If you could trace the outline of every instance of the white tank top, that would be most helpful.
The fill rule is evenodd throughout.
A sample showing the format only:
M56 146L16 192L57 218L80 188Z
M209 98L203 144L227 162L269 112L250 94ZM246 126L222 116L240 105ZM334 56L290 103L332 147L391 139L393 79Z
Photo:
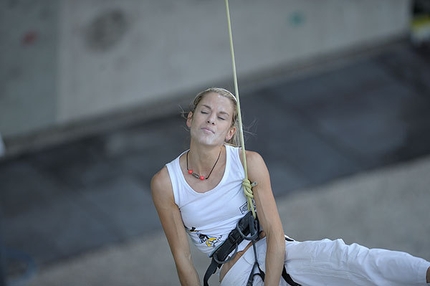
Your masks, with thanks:
M199 250L209 255L226 239L231 230L235 228L238 220L248 212L245 196L243 192L242 182L245 177L244 169L240 159L239 153L240 149L229 145L225 145L226 151L226 166L224 174L219 184L214 188L204 193L195 192L186 181L180 168L179 157L166 165L169 173L173 188L174 199L180 210L184 225L193 242ZM245 239L239 246L238 251L242 250L249 242Z

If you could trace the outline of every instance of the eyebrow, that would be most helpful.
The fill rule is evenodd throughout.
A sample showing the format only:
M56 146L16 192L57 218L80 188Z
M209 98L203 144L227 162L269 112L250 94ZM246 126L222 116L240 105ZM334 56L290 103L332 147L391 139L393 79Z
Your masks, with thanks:
M228 112L224 111L221 111L218 113L223 114L229 116L230 114ZM205 104L202 104L202 107L205 107L211 110L213 109L209 106Z

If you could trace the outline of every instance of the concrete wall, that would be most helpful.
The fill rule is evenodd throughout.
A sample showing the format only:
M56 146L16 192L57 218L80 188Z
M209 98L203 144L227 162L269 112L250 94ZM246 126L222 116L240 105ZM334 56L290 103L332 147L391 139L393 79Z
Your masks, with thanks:
M0 57L1 70L0 101L0 132L5 138L24 135L56 126L63 126L119 111L126 111L137 106L150 106L161 100L172 99L184 93L220 82L233 81L224 1L183 0L179 1L163 0L52 0L26 1L10 0L0 3L1 30ZM249 75L288 65L294 62L383 41L406 33L408 28L410 1L402 0L324 0L319 1L285 0L231 0L230 5L239 82Z
M26 1L9 0L0 2L0 133L6 138L13 135L26 133L58 124L57 109L58 94L57 90L59 66L58 58L59 34L58 28L60 3L56 0Z

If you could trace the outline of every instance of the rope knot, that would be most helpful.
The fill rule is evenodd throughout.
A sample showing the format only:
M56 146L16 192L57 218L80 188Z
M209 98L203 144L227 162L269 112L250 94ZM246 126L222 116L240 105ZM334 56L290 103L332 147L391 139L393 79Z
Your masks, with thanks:
M255 207L254 209L253 197L254 199L252 188L258 184L255 182L250 183L249 179L245 178L242 183L243 188L245 196L247 200L247 202L248 210L251 210L254 218L256 218Z

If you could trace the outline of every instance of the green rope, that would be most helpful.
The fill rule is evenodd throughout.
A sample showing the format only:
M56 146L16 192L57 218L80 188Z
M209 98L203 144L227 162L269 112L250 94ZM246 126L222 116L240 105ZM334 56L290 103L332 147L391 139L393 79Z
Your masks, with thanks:
M240 102L239 97L239 93L237 77L234 51L231 24L229 6L228 0L225 0L226 9L228 26L230 44L231 58L232 56L233 73L235 93L237 101L238 123L240 139L240 143L242 148L242 158L244 166L245 172L245 178L242 183L244 191L247 201L248 210L251 210L254 217L256 219L255 206L254 208L253 198L254 198L252 189L257 183L251 183L248 178L248 173L245 147L242 120Z

